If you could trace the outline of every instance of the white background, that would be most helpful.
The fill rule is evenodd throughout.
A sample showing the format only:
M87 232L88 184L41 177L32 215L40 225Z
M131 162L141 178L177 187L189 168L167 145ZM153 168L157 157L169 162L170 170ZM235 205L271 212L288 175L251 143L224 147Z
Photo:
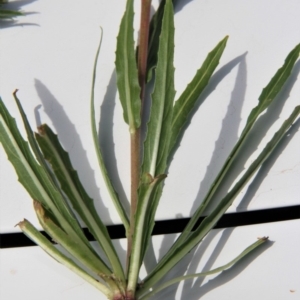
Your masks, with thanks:
M1 23L0 86L0 95L22 129L22 125L11 94L16 88L33 129L38 124L46 122L57 132L64 147L69 151L73 164L89 194L94 198L98 211L106 224L120 223L105 189L93 150L89 118L89 100L93 62L102 26L104 31L102 48L98 67L96 113L100 120L101 144L115 184L123 200L129 192L129 138L128 129L122 118L122 113L115 86L114 53L119 23L125 7L125 0L91 0L87 2L66 0L40 1L23 1L23 10L30 13L14 24ZM300 2L273 0L257 1L182 0L177 7L175 17L175 58L177 99L207 55L224 36L230 36L227 46L216 73L201 99L202 104L199 108L183 138L170 167L162 200L157 213L157 219L168 219L190 216L203 197L241 132L251 109L256 106L261 91L282 64L289 51L300 41ZM298 122L293 133L258 174L258 179L245 189L231 208L231 212L300 204L300 138ZM31 200L17 180L15 173L1 147L0 229L2 233L19 231L13 226L25 217L39 227L31 206ZM240 169L250 163L299 102L300 84L296 81L300 68L299 62L285 88L266 114L261 118L249 145L248 155L254 154L241 162ZM27 268L22 264L34 257L38 248L28 248L24 251L20 249L1 250L1 260L19 258L18 267ZM285 253L283 248L277 252L272 247L265 252L271 263L282 264L294 261L293 253ZM279 231L276 245L286 245L290 240L285 238L285 230L290 231L296 223L285 221L286 227L276 225ZM293 285L284 289L289 296L279 296L280 284L271 284L275 294L270 298L264 293L264 299L296 299L296 293L288 293L289 289L294 289ZM31 276L43 280L42 276L35 276L41 265L35 263L29 268ZM272 271L261 279L268 282L280 273L281 264L277 271ZM30 292L36 279L31 280L23 272L20 281L26 276L26 285ZM296 271L291 268L285 272L287 280L294 280ZM0 268L10 284L14 284L14 277L6 277L8 270ZM250 278L262 270L258 265L249 273ZM18 294L5 294L4 299L18 299ZM240 248L244 249L258 235L266 233L259 232ZM299 231L293 237L299 249ZM221 289L237 292L236 286L229 289L227 285ZM252 226L240 229L245 236ZM66 292L62 297L66 300L74 296ZM229 299L245 299L246 295L234 296ZM259 285L256 296L261 294L264 285ZM217 299L207 293L202 299ZM45 271L52 268L52 263L47 261ZM228 246L235 248L234 236ZM54 279L53 288L57 293L56 283L60 280ZM48 287L52 284L50 279L45 281ZM96 294L91 294L90 299L97 298ZM153 6L157 7L158 1L153 1ZM138 0L135 12L139 11ZM268 125L274 126L267 132Z

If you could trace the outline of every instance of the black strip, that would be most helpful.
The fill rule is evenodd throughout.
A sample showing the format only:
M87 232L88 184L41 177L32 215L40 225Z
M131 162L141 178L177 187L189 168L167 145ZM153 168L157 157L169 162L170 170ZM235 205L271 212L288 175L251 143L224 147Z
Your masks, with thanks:
M223 228L241 226L259 224L273 222L284 221L296 219L300 219L300 204L295 206L284 207L244 212L230 213L223 215L214 228ZM190 218L159 221L156 222L152 235L169 234L182 232L182 231L188 222ZM34 246L34 243L22 233L10 233L8 234L1 234L0 239L0 248L10 248L19 247ZM107 226L110 237L113 239L125 238L125 231L123 225L111 225ZM93 236L89 233L87 229L84 229L86 235L90 241L94 240ZM197 223L196 226L200 224L204 217L201 217ZM42 233L49 238L43 231Z

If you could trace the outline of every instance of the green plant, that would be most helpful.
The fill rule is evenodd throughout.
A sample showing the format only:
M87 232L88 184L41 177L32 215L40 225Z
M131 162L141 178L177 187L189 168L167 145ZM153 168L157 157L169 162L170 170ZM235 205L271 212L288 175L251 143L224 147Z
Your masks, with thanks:
M16 10L12 10L4 8L4 5L7 4L8 0L1 0L0 3L0 19L11 19L18 16L22 16L25 15L21 12Z
M93 77L91 104L91 124L95 147L101 169L110 194L126 230L128 245L126 270L122 266L106 230L93 205L93 201L84 190L66 152L60 144L57 137L47 125L40 126L37 134L33 132L15 92L14 96L24 123L30 147L22 138L13 119L1 100L0 105L1 118L0 137L9 159L14 166L21 182L34 200L34 207L41 224L47 233L68 252L72 258L68 257L45 238L26 220L18 224L23 231L53 257L77 273L101 291L110 299L148 299L160 290L176 282L196 276L205 276L228 268L254 249L265 242L267 238L260 239L246 249L235 259L220 268L203 273L176 278L166 283L160 284L161 278L204 238L231 204L242 188L255 174L299 115L300 107L296 107L291 115L228 193L198 227L193 230L196 222L213 199L224 178L229 174L246 139L260 115L267 109L286 82L299 55L300 45L296 46L287 57L283 65L263 90L258 104L251 112L239 139L203 201L180 236L168 252L147 277L143 280L143 284L138 283L139 270L151 236L155 214L162 191L171 155L174 151L180 135L199 96L207 85L218 64L226 45L228 37L224 38L208 55L203 64L185 90L175 102L173 57L174 53L174 35L173 12L171 0L162 1L158 10L149 25L150 0L143 1L139 47L136 58L133 35L133 0L128 0L126 10L122 20L117 42L116 61L117 83L125 121L129 126L131 142L131 214L127 215L107 174L98 140L94 109L94 88L96 77L95 71L100 48L97 53ZM147 126L147 136L142 148L140 140L146 81L150 79L155 71L155 84L152 96L151 111ZM89 243L84 235L73 209L78 214L103 250L109 263L105 262ZM142 164L139 155L140 151L144 154ZM79 266L78 261L84 265L88 272Z

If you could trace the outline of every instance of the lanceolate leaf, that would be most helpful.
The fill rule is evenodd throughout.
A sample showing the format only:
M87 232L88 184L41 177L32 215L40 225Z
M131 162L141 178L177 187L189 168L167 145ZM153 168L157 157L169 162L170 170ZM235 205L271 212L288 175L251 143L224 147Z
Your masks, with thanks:
M149 123L148 123L146 140L144 146L144 159L142 167L142 175L150 174L154 176L165 173L169 151L170 133L173 109L173 103L175 94L174 83L174 69L173 65L174 51L174 30L173 9L171 1L167 1L165 6L159 46L158 59L156 70L155 83L154 91L152 97L152 103ZM154 224L154 219L162 189L160 184L154 190L151 202L149 205L147 215L145 216L147 225L143 236L142 251L141 257L143 258L151 235Z
M246 171L242 177L206 218L201 223L195 231L189 234L187 238L176 248L172 248L172 252L161 260L156 267L148 276L144 281L144 286L145 290L151 286L152 286L180 261L183 257L197 245L206 235L210 231L220 218L227 210L241 190L252 177L258 169L274 150L289 128L299 115L300 113L300 106L297 106L289 117L282 125L260 154Z
M217 66L225 48L228 39L227 35L208 55L201 67L197 72L192 81L188 85L177 101L175 102L172 121L172 125L170 147L170 151L173 148L182 129L186 122L189 115L193 109L197 100L207 85Z
M160 3L158 8L155 14L154 14L150 23L149 33L148 50L147 71L147 81L151 80L153 70L156 66L157 62L157 56L159 45L159 38L161 33L162 21L164 13L165 4L166 0L162 0Z
M126 230L127 234L129 230L129 222L128 218L116 191L115 190L108 175L106 167L103 158L102 152L100 146L96 125L95 115L94 100L94 94L96 77L96 73L97 63L100 51L101 44L102 38L101 34L101 39L97 51L94 64L93 73L92 85L91 94L91 101L90 105L91 111L91 123L92 133L94 145L102 175L105 182L108 190L110 194L111 198L122 221Z
M117 83L120 98L123 109L124 120L129 125L131 133L140 127L141 119L140 121L141 106L140 91L135 53L134 46L134 40L133 19L134 15L133 8L133 0L127 0L126 10L121 22L119 34L117 38L116 63Z
M263 90L259 98L259 103L251 112L248 118L246 126L242 134L242 136L246 130L252 125L260 114L269 106L280 91L289 77L295 64L299 57L300 53L300 44L298 44L289 54L285 60L284 64L276 73L269 83Z
M144 146L144 159L142 169L142 173L149 173L153 177L154 177L165 172L167 158L169 151L170 132L171 126L173 107L173 103L175 94L174 83L174 68L173 64L174 54L174 30L173 9L171 1L167 1L163 21L158 54L158 61L156 71L154 91L152 95L152 101L150 117L147 127L147 135Z
M36 158L41 166L41 173L43 177L48 177L43 179L44 183L48 182L48 186L52 188L53 192L50 194L57 194L56 199L57 206L58 206L64 215L70 215L69 222L72 227L77 233L81 240L93 250L85 236L73 212L70 208L69 205L60 189L59 185L52 171L47 164L43 155L34 137L34 135L29 123L26 115L19 100L16 95L16 90L14 96L16 102L23 121L24 126L26 131L28 140L32 150L34 153ZM57 197L59 193L60 197ZM36 197L32 199L37 199Z
M196 102L202 92L208 83L214 71L219 63L220 58L225 48L228 37L225 37L208 55L201 68L197 72L195 76L191 82L186 89L175 103L173 111L171 130L171 135L170 142L169 151L168 155L176 143L178 137L182 128L186 122L188 117ZM144 250L145 253L147 245L146 241L151 235L152 230L154 225L154 220L155 214L162 191L162 187L160 186L156 189L151 206L149 212L149 226L145 237ZM157 18L159 18L159 15L157 11ZM161 169L161 173L166 171Z
M1 120L0 125L0 139L9 159L13 165L18 175L19 180L33 199L40 202L48 209L52 212L63 229L71 235L76 236L80 233L75 233L76 227L76 221L68 209L64 202L64 200L61 195L51 183L48 177L41 166L37 163L30 150L27 142L24 141L16 125L15 120L10 115L1 99L0 100L0 116Z
M264 237L262 238L258 238L260 239L248 247L234 259L228 263L222 266L212 270L203 272L200 273L187 275L175 278L169 281L168 281L154 289L149 293L143 296L139 297L140 300L146 300L153 296L160 291L176 283L178 283L182 281L199 277L203 277L221 272L231 267L247 255L249 254L258 247L265 243L268 239L268 237Z
M34 137L34 135L25 113L21 104L21 103L16 94L18 90L16 90L13 95L19 110L20 114L22 118L25 129L27 134L27 138L31 148L35 156L35 157L39 163L43 168L49 177L49 178L56 187L58 187L58 185L55 179L55 177L53 173L50 169L46 162L44 157Z
M233 149L229 155L222 168L218 175L212 184L207 194L201 204L196 211L180 236L172 248L176 248L180 244L185 242L185 238L187 237L201 215L209 204L214 195L223 179L230 170L230 166L235 163L235 159L252 128L255 122L259 116L272 102L282 88L284 84L287 80L299 56L300 44L299 44L290 52L285 61L283 65L276 73L267 86L263 89L262 93L259 98L259 104L251 112L249 116L245 127L239 139Z
M44 191L39 188L38 180L37 175L38 177L41 171L41 167L37 163L30 150L27 142L23 138L20 133L17 127L15 120L11 117L3 102L0 98L0 112L1 116L0 131L0 136L2 145L9 159L13 165L17 173L19 181L25 188L32 198L42 202L45 207L49 208L49 203L45 200L42 193Z
M147 71L147 82L149 82L150 81L152 77L152 73L157 64L157 56L159 45L159 40L161 32L162 25L162 21L164 13L165 6L166 0L161 0L159 6L157 10L153 16L150 23L149 33L148 50ZM177 1L176 0L172 0L174 8L176 8Z
M55 174L60 183L63 190L67 195L73 206L103 249L112 264L116 276L117 276L122 280L124 280L124 274L118 257L113 246L106 228L102 222L94 206L93 201L86 192L80 181L77 173L72 166L68 153L63 149L58 140L57 135L56 136L46 124L39 127L39 134L36 134L36 138L45 157L50 163Z

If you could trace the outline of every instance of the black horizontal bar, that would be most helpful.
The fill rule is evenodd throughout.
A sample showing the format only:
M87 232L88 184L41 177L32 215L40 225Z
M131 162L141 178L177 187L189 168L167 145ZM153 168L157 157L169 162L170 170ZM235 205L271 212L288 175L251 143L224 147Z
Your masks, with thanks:
M259 224L297 219L300 219L300 205L260 210L242 212L224 214L214 228L224 228L241 226ZM152 235L169 234L182 232L184 228L190 219L191 218L184 218L180 219L174 219L170 220L156 221ZM9 233L7 234L1 234L0 239L0 248L10 248L19 247L34 246L34 243L22 233ZM116 239L125 238L125 231L123 225L109 225L107 228L111 239ZM93 241L94 239L87 229L83 229L89 241ZM205 217L201 217L195 226L198 226ZM45 232L41 231L45 236L50 239Z

